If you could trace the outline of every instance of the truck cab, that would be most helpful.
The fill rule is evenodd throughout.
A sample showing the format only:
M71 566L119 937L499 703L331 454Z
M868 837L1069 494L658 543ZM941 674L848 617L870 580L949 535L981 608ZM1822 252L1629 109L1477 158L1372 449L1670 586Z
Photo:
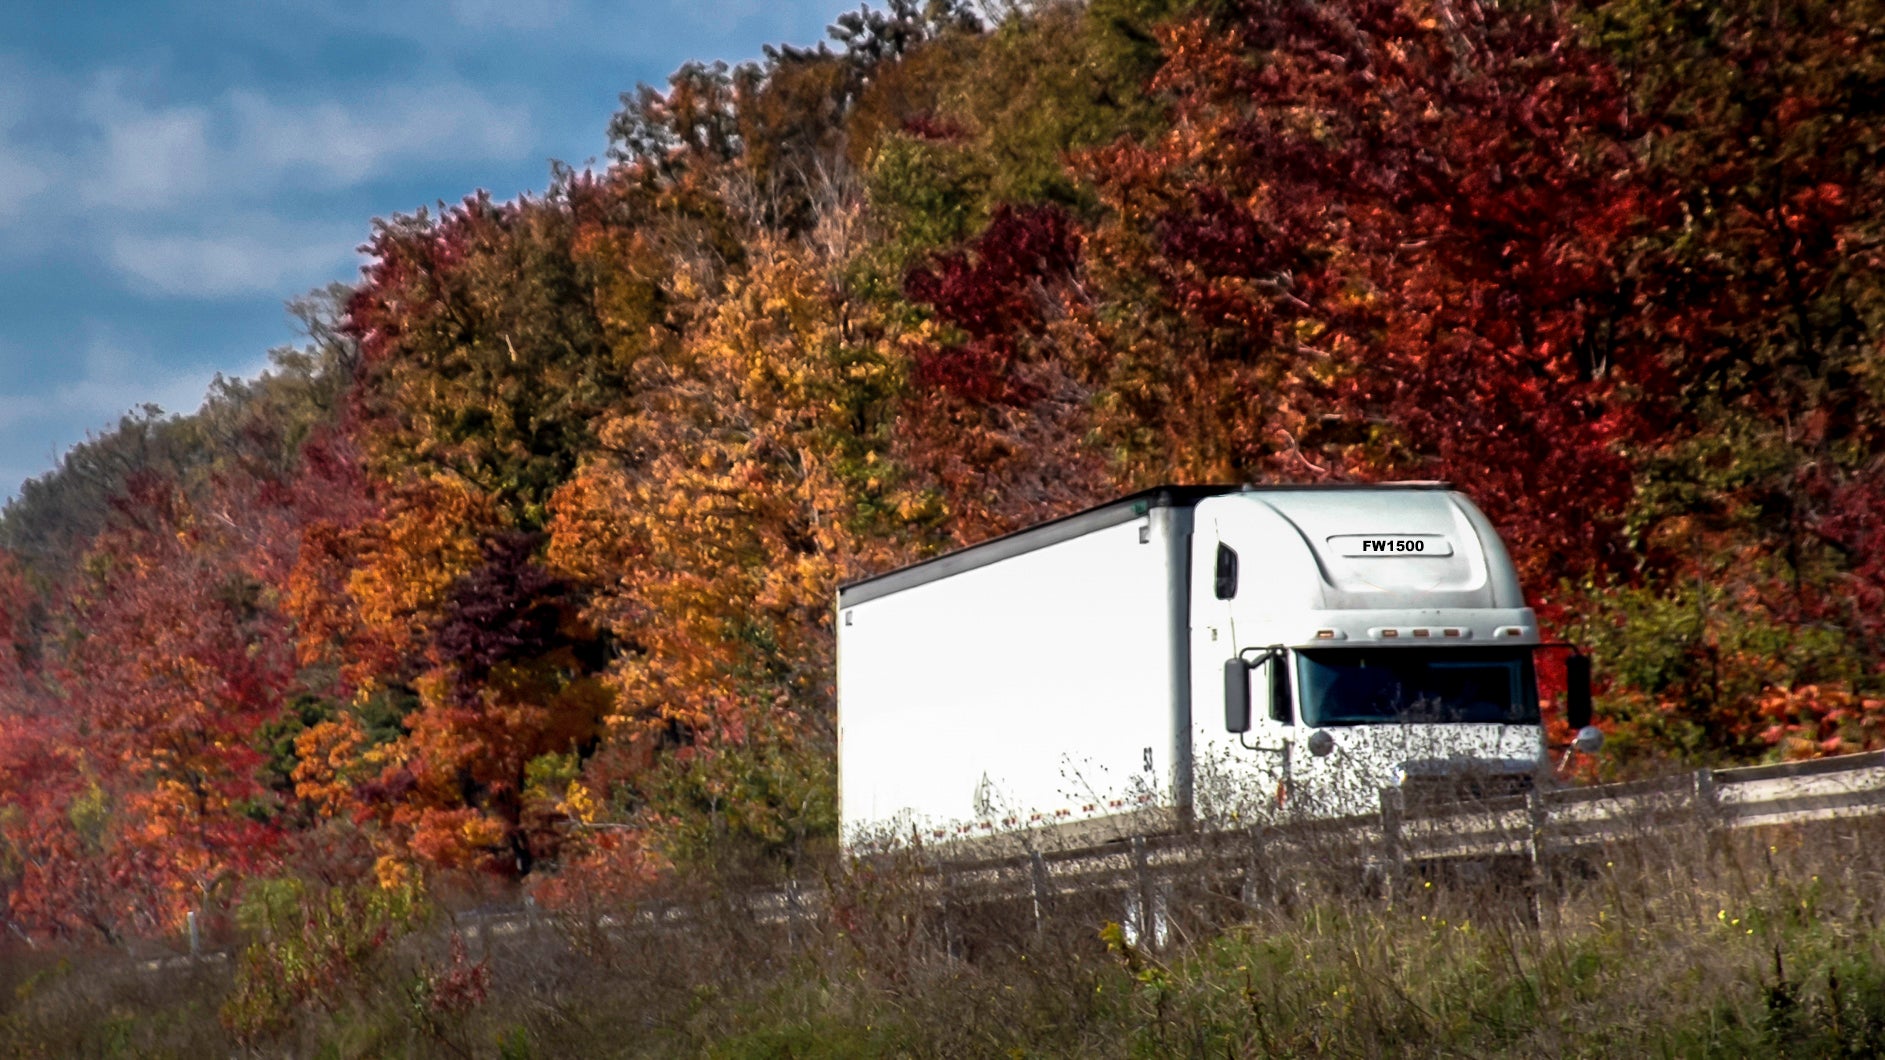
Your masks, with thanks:
M1512 794L1528 790L1543 761L1544 746L1533 660L1540 639L1535 615L1524 603L1511 558L1484 515L1464 495L1434 483L1374 488L1256 488L1203 500L1195 506L1190 549L1193 806L1202 817L1288 811L1319 817L1374 812L1385 787L1418 799L1423 793Z

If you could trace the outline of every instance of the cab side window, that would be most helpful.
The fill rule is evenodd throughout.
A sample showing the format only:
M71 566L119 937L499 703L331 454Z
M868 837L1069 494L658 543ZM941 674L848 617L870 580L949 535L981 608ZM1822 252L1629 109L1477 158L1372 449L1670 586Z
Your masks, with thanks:
M1214 585L1216 599L1227 600L1234 598L1238 589L1238 555L1234 550L1220 542L1216 551Z

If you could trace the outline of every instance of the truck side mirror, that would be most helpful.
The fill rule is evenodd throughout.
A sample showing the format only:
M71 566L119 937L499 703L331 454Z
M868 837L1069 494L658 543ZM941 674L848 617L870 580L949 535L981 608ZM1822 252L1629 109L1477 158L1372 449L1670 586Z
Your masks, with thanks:
M1250 668L1240 656L1226 661L1224 668L1225 714L1226 729L1233 733L1243 733L1249 731L1251 724L1251 693Z
M1592 666L1590 658L1581 654L1572 654L1566 660L1567 695L1566 700L1566 719L1568 726L1574 730L1581 730L1591 725L1593 711L1591 686Z

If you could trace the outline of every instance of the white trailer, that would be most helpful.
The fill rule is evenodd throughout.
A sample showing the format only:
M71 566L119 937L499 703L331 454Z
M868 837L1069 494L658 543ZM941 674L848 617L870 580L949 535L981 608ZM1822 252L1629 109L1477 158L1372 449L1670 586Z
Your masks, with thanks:
M1380 788L1471 784L1494 793L1528 789L1545 758L1532 657L1540 636L1504 546L1480 510L1442 483L1409 483L1361 487L1163 487L840 588L838 600L839 769L842 829L847 846L1051 837L1095 841L1254 812L1355 814L1379 808ZM1588 711L1587 668L1574 676L1573 714Z

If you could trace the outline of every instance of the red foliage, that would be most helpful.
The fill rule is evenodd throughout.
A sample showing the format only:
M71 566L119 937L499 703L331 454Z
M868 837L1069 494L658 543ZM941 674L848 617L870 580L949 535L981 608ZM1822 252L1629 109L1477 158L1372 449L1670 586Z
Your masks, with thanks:
M1235 464L1279 475L1451 478L1477 497L1512 540L1530 584L1547 588L1572 573L1629 571L1619 516L1631 492L1631 470L1617 446L1643 427L1613 395L1631 368L1606 340L1630 306L1628 241L1646 219L1646 192L1626 147L1625 102L1614 75L1549 9L1472 9L1450 25L1409 4L1363 3L1316 9L1256 2L1221 20L1200 16L1172 28L1157 86L1174 100L1171 128L1160 143L1103 150L1089 161L1126 231L1106 237L1109 256L1158 282L1165 308L1205 341L1192 380L1214 375L1249 391L1221 404L1235 422L1273 411L1272 425L1224 426ZM1254 376L1231 369L1246 362L1275 364Z
M453 584L432 640L439 658L454 667L460 683L470 689L483 683L495 665L543 656L563 644L559 632L571 603L570 587L534 561L541 535L510 533L484 543L485 563Z
M967 341L919 353L915 363L915 380L920 388L934 387L975 405L1023 406L1041 398L1040 390L1014 372L1019 343L1041 328L1054 306L1047 288L1065 282L1078 263L1079 241L1065 212L1049 207L1021 209L1003 206L966 251L947 254L911 271L904 284L910 298L934 307L937 317L966 333Z
M902 131L920 139L941 142L955 142L966 138L967 131L957 124L930 114L920 114L904 118L901 123Z
M63 726L48 726L46 714L24 719L36 738L58 742L24 754L7 773L26 780L52 767L51 746L67 779L33 794L9 792L5 802L28 811L20 824L24 869L11 901L16 914L38 927L141 933L173 927L186 911L228 898L234 881L271 865L279 830L268 818L271 795L259 772L265 761L256 743L260 726L278 716L298 677L289 630L265 600L266 581L284 572L292 539L279 491L232 479L191 505L167 482L146 476L119 502L122 516L92 544L89 577L70 583L52 604L56 634L45 639L41 674L57 690Z

